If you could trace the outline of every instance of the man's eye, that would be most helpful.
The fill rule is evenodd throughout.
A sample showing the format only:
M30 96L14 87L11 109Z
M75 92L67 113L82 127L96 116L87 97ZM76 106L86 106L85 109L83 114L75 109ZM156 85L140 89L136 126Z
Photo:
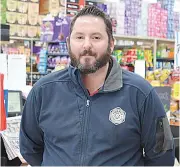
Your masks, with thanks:
M79 36L77 37L75 38L77 39L83 39L83 36Z
M97 36L94 36L93 39L98 40L101 38Z

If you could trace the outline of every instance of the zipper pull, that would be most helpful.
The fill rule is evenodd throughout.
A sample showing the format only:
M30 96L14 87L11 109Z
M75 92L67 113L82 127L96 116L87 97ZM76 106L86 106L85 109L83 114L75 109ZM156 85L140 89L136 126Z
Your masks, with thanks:
M90 101L91 100L87 100L86 105L86 107L89 107Z

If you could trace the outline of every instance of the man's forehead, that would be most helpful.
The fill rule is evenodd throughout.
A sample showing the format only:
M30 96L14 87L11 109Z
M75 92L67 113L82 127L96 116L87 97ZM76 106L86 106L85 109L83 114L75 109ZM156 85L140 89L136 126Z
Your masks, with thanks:
M105 26L104 20L101 18L97 16L94 16L88 15L86 16L81 16L76 19L74 26L82 24L86 25L91 24L97 24L93 26L97 26L104 25Z
M86 29L87 31L90 30L97 32L100 31L106 30L106 26L103 19L99 17L93 16L80 16L75 22L73 27L73 31L78 31Z

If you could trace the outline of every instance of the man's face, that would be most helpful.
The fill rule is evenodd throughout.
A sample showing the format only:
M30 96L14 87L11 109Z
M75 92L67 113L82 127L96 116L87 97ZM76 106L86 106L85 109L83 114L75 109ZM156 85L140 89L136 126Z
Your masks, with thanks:
M73 29L70 37L67 41L72 65L76 67L80 70L82 74L88 74L96 72L99 69L106 65L109 60L112 51L114 47L113 39L109 41L108 35L106 31L106 26L102 18L91 16L82 16L78 18L77 19L73 27Z

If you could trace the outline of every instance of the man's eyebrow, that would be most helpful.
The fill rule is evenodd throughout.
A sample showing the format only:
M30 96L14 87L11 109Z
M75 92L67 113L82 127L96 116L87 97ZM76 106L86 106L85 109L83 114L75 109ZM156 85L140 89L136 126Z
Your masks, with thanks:
M95 32L89 35L98 35L102 36L103 35L99 32ZM74 35L84 35L84 33L82 32L74 32Z
M74 32L74 34L79 35L83 35L85 33L79 32Z
M92 35L103 35L99 32L94 32L96 33L92 33Z

